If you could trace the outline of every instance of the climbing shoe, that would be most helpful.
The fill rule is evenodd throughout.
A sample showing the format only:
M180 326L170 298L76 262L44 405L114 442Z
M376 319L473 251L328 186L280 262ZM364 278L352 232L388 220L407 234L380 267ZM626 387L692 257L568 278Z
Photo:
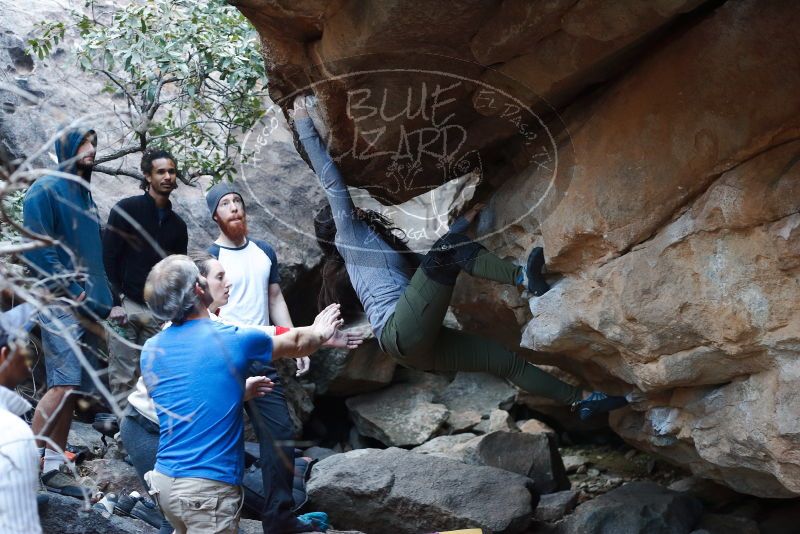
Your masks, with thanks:
M89 489L80 485L71 473L67 474L59 468L47 472L41 475L41 481L44 489L50 492L81 499L88 499L89 495ZM61 467L66 470L65 466Z
M604 413L623 407L629 404L628 400L623 396L610 396L600 392L592 392L589 397L573 404L573 409L578 411L580 419L585 421L597 414Z
M545 261L542 247L535 247L530 253L527 260L525 269L520 274L517 283L522 286L533 295L539 297L548 291L550 287L545 280L542 271Z
M316 531L322 532L326 532L330 526L328 516L325 512L312 512L300 515L297 518L300 522L305 523Z

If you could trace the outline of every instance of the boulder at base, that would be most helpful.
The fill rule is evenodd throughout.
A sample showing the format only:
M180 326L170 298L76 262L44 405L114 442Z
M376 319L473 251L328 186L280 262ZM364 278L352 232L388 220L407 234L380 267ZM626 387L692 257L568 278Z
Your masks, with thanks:
M421 387L410 387L404 384L397 384L380 391L348 398L346 404L357 429L362 435L374 438L389 446L400 446L419 445L431 439L447 419L449 412L444 405L432 402L434 393Z
M491 467L471 466L454 460L409 452L396 447L384 450L364 449L330 457L315 465L308 487L311 508L329 513L332 524L368 532L390 532L394 534L411 534L463 528L481 528L487 533L520 533L528 527L538 498L533 492L533 482L526 477Z
M47 534L157 534L158 530L137 519L114 516L107 518L91 510L85 510L85 503L81 500L56 494L50 493L48 502L40 511L40 516L42 531Z
M674 492L657 484L649 482L632 482L580 505L560 526L558 534L689 534L699 521L703 510L702 505L699 501L685 494Z

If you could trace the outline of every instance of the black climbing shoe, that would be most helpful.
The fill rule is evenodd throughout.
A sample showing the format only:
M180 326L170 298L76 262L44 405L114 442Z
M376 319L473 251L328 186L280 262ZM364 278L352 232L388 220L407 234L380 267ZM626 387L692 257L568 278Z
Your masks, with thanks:
M593 392L587 398L573 404L573 408L578 410L580 419L585 421L597 414L604 413L623 407L629 404L625 396L610 396L600 392Z
M66 466L59 467L41 475L41 481L43 486L46 491L80 499L89 499L89 489L79 484L72 474L67 470Z
M141 520L156 528L161 527L164 522L164 518L159 508L152 502L139 498L138 500L130 512L130 516Z
M542 272L545 262L544 255L542 247L535 247L529 255L526 266L525 273L525 277L526 289L533 295L539 297L548 291L550 287L545 280Z

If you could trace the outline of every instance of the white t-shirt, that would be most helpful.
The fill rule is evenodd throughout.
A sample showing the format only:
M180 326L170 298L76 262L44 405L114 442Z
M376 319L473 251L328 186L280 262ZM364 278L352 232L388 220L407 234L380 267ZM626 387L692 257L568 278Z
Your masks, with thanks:
M277 258L273 248L263 241L247 239L244 246L236 248L226 247L215 243L208 250L210 254L218 258L225 270L231 285L228 304L220 308L219 316L227 321L249 325L270 325L268 288L270 284L280 282Z
M3 430L0 439L0 532L7 534L38 534L42 532L40 524L36 500L39 478L39 457L31 428L19 417L31 409L31 405L13 391L0 386L0 426Z

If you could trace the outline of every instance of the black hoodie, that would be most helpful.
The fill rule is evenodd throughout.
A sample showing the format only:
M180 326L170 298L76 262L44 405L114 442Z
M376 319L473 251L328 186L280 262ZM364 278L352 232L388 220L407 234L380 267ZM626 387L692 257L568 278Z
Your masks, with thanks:
M103 237L103 259L111 286L115 305L120 305L120 293L140 304L144 303L143 292L146 278L153 266L167 255L187 253L188 237L186 224L171 208L171 203L166 209L166 217L161 222L155 201L147 191L143 194L126 198L118 202L111 210ZM131 218L141 229L130 223ZM157 248L150 242L155 240Z

